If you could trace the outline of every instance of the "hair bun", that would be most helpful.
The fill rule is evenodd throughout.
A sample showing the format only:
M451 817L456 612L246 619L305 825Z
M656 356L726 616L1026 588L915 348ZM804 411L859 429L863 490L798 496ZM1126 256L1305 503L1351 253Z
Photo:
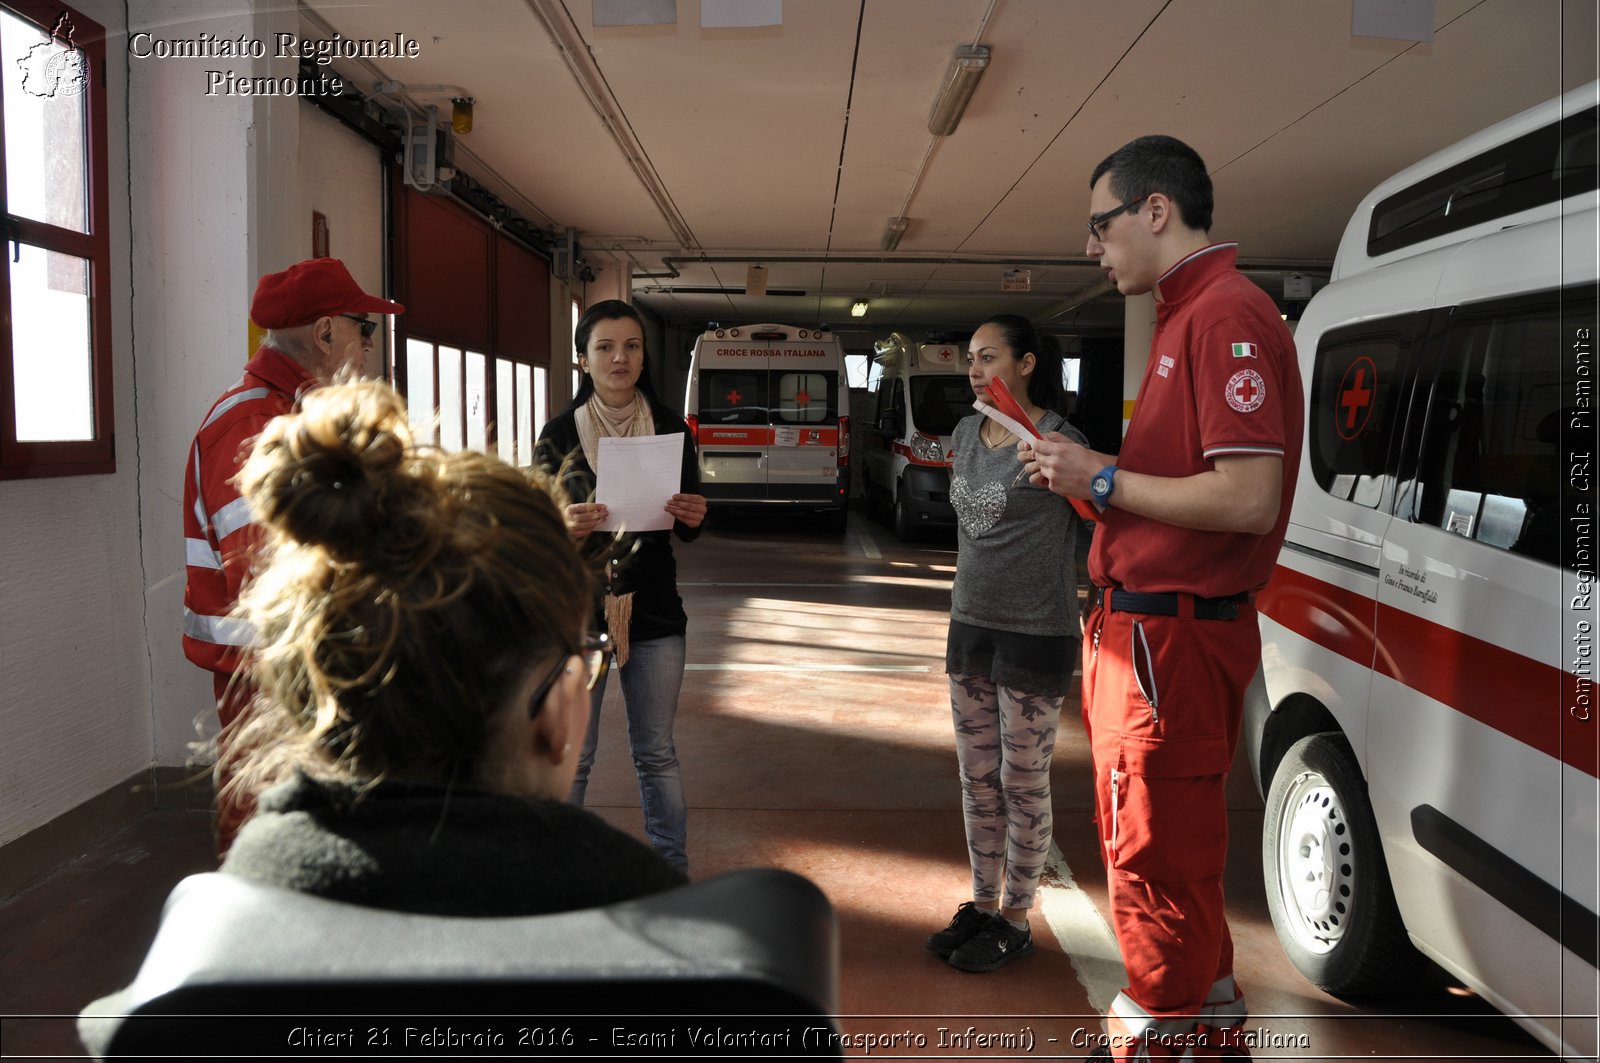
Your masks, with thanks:
M411 478L402 467L413 442L402 400L386 385L373 381L323 388L305 395L298 412L274 419L263 432L241 474L241 489L258 519L298 542L325 548L337 561L357 561L371 549L377 533L385 524L386 501Z

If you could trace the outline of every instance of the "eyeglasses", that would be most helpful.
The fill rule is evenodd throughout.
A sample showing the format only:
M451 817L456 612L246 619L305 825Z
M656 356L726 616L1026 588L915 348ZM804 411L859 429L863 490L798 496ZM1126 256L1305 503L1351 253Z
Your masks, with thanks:
M371 338L380 324L379 320L362 317L349 313L342 313L338 315L358 323L363 338Z
M1148 194L1123 203L1117 207L1091 216L1087 224L1088 231L1095 240L1103 240L1105 223L1121 214L1131 211L1147 198Z
M586 637L578 654L583 657L587 673L585 689L591 693L608 672L615 651L608 635L602 633ZM568 653L559 658L550 672L535 689L528 702L530 719L537 716L550 692L563 673L567 660L574 654Z

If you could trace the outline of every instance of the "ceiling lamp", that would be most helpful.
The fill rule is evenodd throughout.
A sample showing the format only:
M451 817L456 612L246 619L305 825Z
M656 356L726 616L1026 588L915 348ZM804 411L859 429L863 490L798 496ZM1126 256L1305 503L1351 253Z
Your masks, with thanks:
M935 136L947 136L954 132L977 85L989 62L990 50L988 46L976 45L957 46L929 115L928 132Z
M890 218L880 241L880 249L887 252L895 250L907 228L909 219L903 216Z
M455 133L461 135L469 134L473 128L473 110L475 101L473 97L456 96L452 98L452 128Z
M851 307L851 316L855 318L860 318L865 316L868 310L869 304L867 300L856 300Z

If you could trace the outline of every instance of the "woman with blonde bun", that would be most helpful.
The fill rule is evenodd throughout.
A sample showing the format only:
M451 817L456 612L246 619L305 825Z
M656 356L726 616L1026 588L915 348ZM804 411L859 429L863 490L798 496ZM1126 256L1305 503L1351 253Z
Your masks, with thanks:
M550 485L478 452L447 453L413 444L402 400L384 383L366 382L321 388L265 429L241 475L241 490L268 533L256 576L241 598L238 617L256 629L252 674L260 692L231 735L218 773L258 803L223 864L223 872L334 899L394 910L451 915L522 915L600 905L681 885L685 877L642 844L565 802L588 721L589 692L607 666L603 644L585 632L593 577L574 549Z

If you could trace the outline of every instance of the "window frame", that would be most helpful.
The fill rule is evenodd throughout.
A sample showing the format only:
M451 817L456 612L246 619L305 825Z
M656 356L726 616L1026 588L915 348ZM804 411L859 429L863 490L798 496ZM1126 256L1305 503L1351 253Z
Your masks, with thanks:
M1397 490L1402 456L1406 452L1410 405L1418 374L1417 367L1427 350L1434 317L1433 311L1407 311L1352 323L1330 329L1319 337L1306 390L1309 394L1305 441L1313 481L1328 496L1373 511L1392 512ZM1385 394L1383 420L1378 424L1376 464L1360 474L1349 474L1331 466L1323 447L1325 434L1339 414L1329 409L1329 369L1336 366L1340 379L1357 358L1372 358L1368 350L1378 343L1392 348L1396 355ZM1341 476L1355 475L1346 495L1333 489ZM1355 437L1344 439L1346 444L1356 444Z
M1429 468L1424 450L1443 434L1428 422L1437 414L1435 399L1443 377L1481 361L1477 353L1460 346L1480 340L1483 332L1510 323L1537 322L1542 315L1555 326L1556 337L1566 330L1569 319L1592 320L1596 312L1594 297L1577 287L1538 291L1450 306L1428 338L1429 358L1417 375L1413 402L1407 418L1416 425L1408 430L1404 446L1408 463L1414 467L1415 488L1401 491L1393 510L1395 518L1547 565L1578 569L1577 560L1567 555L1565 529L1576 501L1594 506L1594 485L1579 492L1562 474L1561 416L1568 407L1560 403L1550 412L1557 415L1558 439L1551 441L1549 477L1555 492L1549 497L1518 496L1526 508L1516 539L1505 545L1484 537L1484 498L1512 498L1483 489L1491 480L1481 475L1479 489L1463 491L1480 497L1477 515L1466 532L1455 531L1448 526L1449 498L1442 500L1439 518L1426 514L1421 494L1428 487L1439 488L1431 473L1449 471L1452 486L1456 481L1455 454L1442 458L1437 469ZM1553 513L1558 531L1543 536L1533 535L1535 514L1548 521ZM1555 360L1556 378L1562 388L1568 383L1561 361ZM1496 368L1513 363L1520 369L1528 363L1525 356L1499 361ZM1494 462L1507 456L1485 450L1484 455ZM1553 354L1558 344L1546 351L1535 346L1527 349Z
M72 43L85 54L90 80L83 94L85 103L86 234L11 214L4 179L9 163L5 155L4 116L0 110L0 218L8 260L17 245L85 260L88 276L90 385L94 439L67 441L19 441L16 437L14 346L10 327L0 329L0 480L115 473L115 454L109 210L109 178L106 31L102 25L67 4L37 0L0 0L0 6L48 36L64 11L74 24ZM11 285L9 265L0 271L0 308L9 323Z

